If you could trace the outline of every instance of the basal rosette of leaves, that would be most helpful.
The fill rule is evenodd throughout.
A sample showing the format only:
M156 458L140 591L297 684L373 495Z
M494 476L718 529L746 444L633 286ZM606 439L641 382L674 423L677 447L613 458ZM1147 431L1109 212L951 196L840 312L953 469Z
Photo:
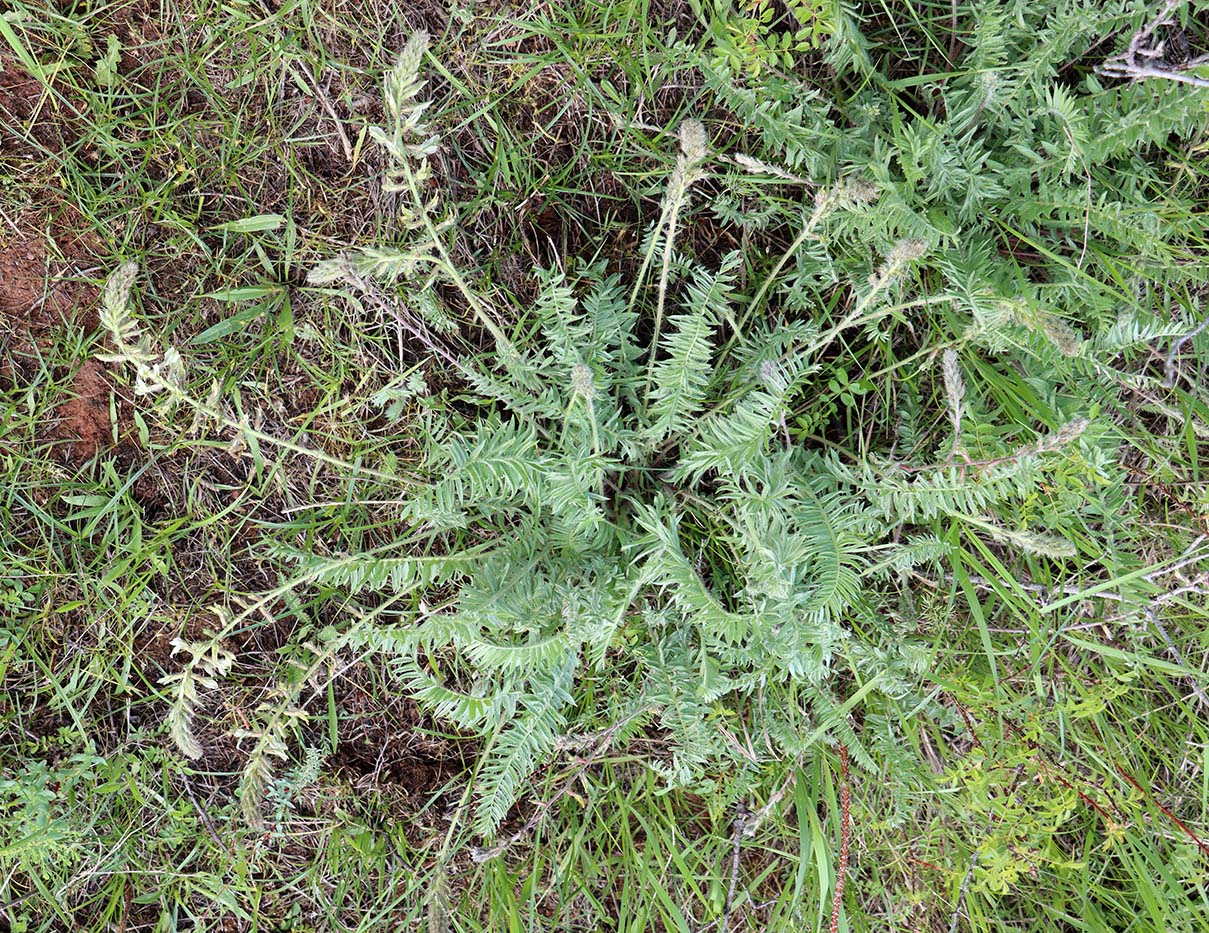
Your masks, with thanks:
M945 719L927 675L936 643L915 599L922 580L941 588L966 550L1021 578L1092 579L1129 574L1137 562L1111 546L1130 513L1112 420L1124 393L1157 387L1163 377L1138 362L1152 343L1188 332L1191 320L1162 297L1204 285L1188 211L1168 212L1169 186L1150 150L1205 126L1204 97L1176 86L1105 85L1088 62L1093 49L1141 23L1134 3L981 3L958 68L923 82L891 74L886 50L864 34L853 4L831 3L811 15L823 50L800 70L744 67L734 49L675 41L668 56L701 76L700 119L681 121L660 208L629 265L566 258L564 268L540 271L537 300L504 314L498 284L481 282L451 246L467 218L428 194L439 140L421 100L427 37L413 38L386 84L388 124L371 134L390 160L386 186L405 201L400 239L328 260L313 271L310 283L391 309L455 384L439 402L409 392L426 454L403 493L412 532L392 548L327 557L282 544L274 553L296 578L373 606L330 635L328 651L353 647L387 655L403 687L437 718L484 740L474 791L478 831L493 835L532 777L566 741L607 728L615 745L641 733L658 739L648 761L674 786L725 785L736 796L763 767L797 758L819 744L844 743L857 764L909 777L917 768L903 730L917 710ZM694 257L686 231L706 220L732 231L744 249ZM463 311L495 339L494 353L473 355L458 347L449 323Z

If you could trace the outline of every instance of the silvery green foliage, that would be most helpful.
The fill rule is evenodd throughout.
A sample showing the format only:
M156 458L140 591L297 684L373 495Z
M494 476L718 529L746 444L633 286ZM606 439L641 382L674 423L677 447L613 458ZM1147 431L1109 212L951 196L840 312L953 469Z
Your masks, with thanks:
M114 352L98 355L101 360L132 366L135 374L135 395L160 395L164 407L171 408L184 393L186 378L185 363L178 350L168 345L157 361L156 346L151 337L142 331L130 306L131 295L139 270L136 262L126 262L110 274L103 292L99 321L114 346Z
M431 558L375 553L328 559L292 554L300 570L330 586L395 595L438 587L457 594L446 609L409 621L358 628L350 642L391 657L397 677L427 710L463 730L492 738L476 785L478 828L488 836L498 827L534 770L550 757L561 734L586 728L595 711L577 709L576 679L607 669L625 700L666 733L670 753L651 762L673 784L692 785L713 769L741 765L750 751L727 727L723 709L745 709L747 734L768 735L761 756L796 755L801 737L825 723L822 737L843 738L861 753L859 738L847 726L833 682L852 654L875 681L891 656L896 691L919 662L908 639L888 641L874 654L850 651L849 618L878 606L888 565L902 572L942 561L948 547L937 540L905 540L886 551L893 528L957 510L990 508L1027 490L1045 468L1037 460L962 481L952 466L950 486L929 475L892 487L786 442L783 424L812 369L813 327L765 330L726 366L718 366L718 342L704 338L733 298L716 273L697 272L661 340L657 384L667 387L643 401L644 368L636 352L636 317L626 311L620 283L598 265L563 274L549 271L533 311L544 342L524 354L516 373L482 372L477 389L490 416L454 425L428 455L432 481L406 495L412 520L442 535L469 532L482 546ZM682 343L693 332L694 353Z
M422 160L436 153L439 147L439 137L431 131L422 118L432 102L419 101L418 96L426 84L420 77L420 68L429 44L429 36L423 31L417 33L408 41L385 82L384 94L387 114L390 119L390 132L380 127L371 127L371 135L399 164L408 160Z
M405 511L428 545L334 558L288 554L309 577L360 595L412 597L417 611L353 630L349 643L389 657L400 682L435 717L483 738L484 759L476 788L478 830L490 836L563 735L625 720L629 732L656 726L667 750L650 761L674 785L693 785L802 754L819 742L843 741L866 767L873 758L850 714L860 705L881 759L894 754L895 704L918 709L929 652L908 611L914 574L937 580L966 540L1008 564L1105 560L1088 543L1090 522L1103 534L1128 511L1108 429L1085 416L1111 403L1124 375L1107 349L1135 350L1153 337L1181 333L1138 300L1143 284L1197 275L1174 258L1180 232L1160 223L1159 179L1140 147L1203 124L1203 107L1179 88L1104 87L1090 74L1070 84L1058 72L1110 32L1127 28L1139 15L1124 3L981 3L964 65L941 82L936 119L910 112L877 64L850 4L837 2L826 57L853 96L840 107L788 71L756 90L708 54L697 62L715 98L744 124L728 183L758 199L751 172L796 189L808 177L819 186L811 207L769 197L748 231L783 228L767 262L737 252L711 264L681 257L687 273L654 296L599 263L541 272L540 292L514 330L535 336L506 360L466 362L460 375L474 415L451 415L426 450L429 481L405 490ZM921 351L874 387L878 404L891 407L885 423L825 444L797 423L825 390L842 338L877 345L923 341ZM424 159L431 144L414 109L419 54L411 44L387 85L396 130L374 137L398 159ZM1043 281L1031 280L1004 241L1009 227L1018 242L1044 243L1061 254ZM988 371L1016 381L1034 420L994 410L985 388ZM695 181L711 170L704 134L690 126ZM639 253L644 271L674 247L654 230ZM739 202L725 192L719 215L745 228ZM741 279L748 269L775 269L765 286ZM440 592L439 611L419 600ZM841 285L850 303L831 301Z
M316 264L307 275L310 285L329 285L344 281L384 280L389 282L412 278L435 263L435 245L431 240L432 226L424 220L436 207L436 200L419 200L413 196L432 178L429 158L439 150L440 138L423 119L432 102L418 99L426 82L420 78L420 67L429 42L428 34L420 31L410 39L384 82L383 91L388 125L369 127L370 136L386 154L388 162L383 183L384 191L411 193L413 197L400 211L404 225L416 234L405 246L371 246Z
M191 759L201 758L203 750L194 733L194 722L200 698L199 688L214 689L218 686L218 679L227 675L236 658L222 643L220 639L212 637L202 641L190 641L176 637L172 642L172 656L181 653L188 656L180 671L168 674L160 679L160 684L169 687L173 699L166 720L170 736L182 754Z

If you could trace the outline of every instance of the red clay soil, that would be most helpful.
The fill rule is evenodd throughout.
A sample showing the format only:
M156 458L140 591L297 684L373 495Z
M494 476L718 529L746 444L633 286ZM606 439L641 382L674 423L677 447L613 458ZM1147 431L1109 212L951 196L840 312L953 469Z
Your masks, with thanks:
M48 227L35 213L27 212L11 218L0 218L0 316L0 326L9 334L39 334L65 321L76 321L91 329L95 328L94 308L96 288L68 277L79 273L80 268L95 265L100 246L94 237L71 228L67 216ZM48 258L48 236L53 237L62 258ZM72 217L71 222L80 222L80 218Z
M18 134L16 128L33 135L41 142L45 135L38 119L39 103L42 99L41 86L21 70L14 63L10 62L0 69L0 165L11 164L16 167L18 163L35 157L36 150L29 140Z
M41 316L42 270L45 264L45 249L42 243L19 234L16 240L7 244L0 240L0 313L27 325L33 316Z
M92 236L69 230L64 222L47 225L31 211L10 219L0 233L0 338L5 348L0 363L0 384L19 385L35 373L39 365L39 350L50 350L55 328L72 322L89 332L95 329L97 288L73 278L84 268L96 265L100 245ZM94 359L85 361L71 378L73 398L58 407L55 418L47 421L41 436L69 464L78 466L112 445L109 396L111 387L103 365ZM52 236L57 250L47 249Z
M0 215L0 385L18 386L35 374L52 345L55 329L72 323L89 333L96 329L97 288L81 280L85 274L96 277L104 249L80 213L51 192L42 205ZM42 86L10 61L0 72L0 165L26 175L38 173L45 160L45 151L63 148L70 133L69 121L56 112ZM86 360L71 377L71 397L44 424L40 437L69 465L80 465L113 444L110 417L110 382L100 361Z
M111 386L104 368L97 360L88 360L77 371L73 379L72 390L77 397L58 407L58 422L51 431L55 439L66 442L63 454L68 463L82 463L92 458L98 451L112 446L112 430L110 414L110 396Z

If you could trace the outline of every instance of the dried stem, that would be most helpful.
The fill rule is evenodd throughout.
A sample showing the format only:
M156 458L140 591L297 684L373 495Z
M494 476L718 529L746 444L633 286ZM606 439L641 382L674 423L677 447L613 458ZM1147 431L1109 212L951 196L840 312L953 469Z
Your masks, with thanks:
M849 770L849 753L846 745L840 745L841 779L840 793L841 815L841 847L835 889L832 902L830 933L838 933L843 894L848 866L851 830L851 808Z
M948 933L956 933L966 900L969 886L978 862L978 853L976 849L971 856L967 871L960 887L959 896L950 919Z
M733 826L730 879L724 909L719 927L720 933L727 933L738 883L742 842L748 822L748 809L744 801L740 801L736 808L736 815Z
M1156 16L1134 34L1124 52L1106 61L1099 72L1108 77L1127 79L1134 81L1153 79L1168 80L1201 88L1209 88L1209 79L1187 74L1188 69L1207 63L1209 58L1202 56L1183 63L1173 64L1165 60L1161 42L1156 45L1154 40L1158 30L1170 23L1181 4L1181 0L1166 0Z
M313 71L305 61L298 60L293 63L298 69L314 91L315 97L333 122L346 160L351 163L354 158L354 149L341 120L334 107L329 94L318 82Z
M1088 426L1087 419L1077 418L1061 426L1057 431L1042 437L1032 444L1021 447L1007 455L992 458L977 460L966 459L959 464L962 470L985 470L1055 451L1078 438ZM899 463L893 465L900 471L910 473L929 472L948 468L953 462L948 462L920 465L914 465Z
M1190 840L1194 842L1205 855L1209 857L1209 845L1194 832L1167 807L1151 794L1149 794L1135 778L1118 762L1114 762L1117 769L1124 779L1143 795L1151 798L1160 811L1172 821Z
M1209 315L1196 327L1174 341L1165 362L1165 377L1162 385L1167 388L1174 387L1178 377L1177 360L1182 347L1197 336L1209 326Z

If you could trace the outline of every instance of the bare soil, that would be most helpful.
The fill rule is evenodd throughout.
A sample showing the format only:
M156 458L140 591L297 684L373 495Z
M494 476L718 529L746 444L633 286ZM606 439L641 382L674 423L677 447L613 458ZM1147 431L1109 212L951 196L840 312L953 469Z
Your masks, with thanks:
M98 290L89 280L100 277L105 249L85 218L49 185L52 163L43 153L67 147L72 137L72 116L36 81L11 61L0 72L0 171L11 171L21 177L33 202L14 215L0 214L0 338L4 351L0 356L0 387L18 388L36 375L51 346L67 327L77 327L90 335L97 327L96 307ZM39 439L69 466L81 466L99 453L113 447L114 432L110 414L112 386L104 365L96 359L87 359L72 373L64 373L59 384L68 385L67 399L49 411L38 431Z
M83 279L84 269L95 268L101 248L97 238L65 223L74 210L53 221L40 213L31 211L10 220L10 225L0 232L0 336L5 352L0 361L0 385L21 386L38 371L40 360L63 326L78 326L88 333L96 329L97 288ZM40 430L40 438L68 463L79 466L112 445L113 432L110 420L110 383L103 363L91 358L70 375L70 398L56 408L54 416L46 419Z

